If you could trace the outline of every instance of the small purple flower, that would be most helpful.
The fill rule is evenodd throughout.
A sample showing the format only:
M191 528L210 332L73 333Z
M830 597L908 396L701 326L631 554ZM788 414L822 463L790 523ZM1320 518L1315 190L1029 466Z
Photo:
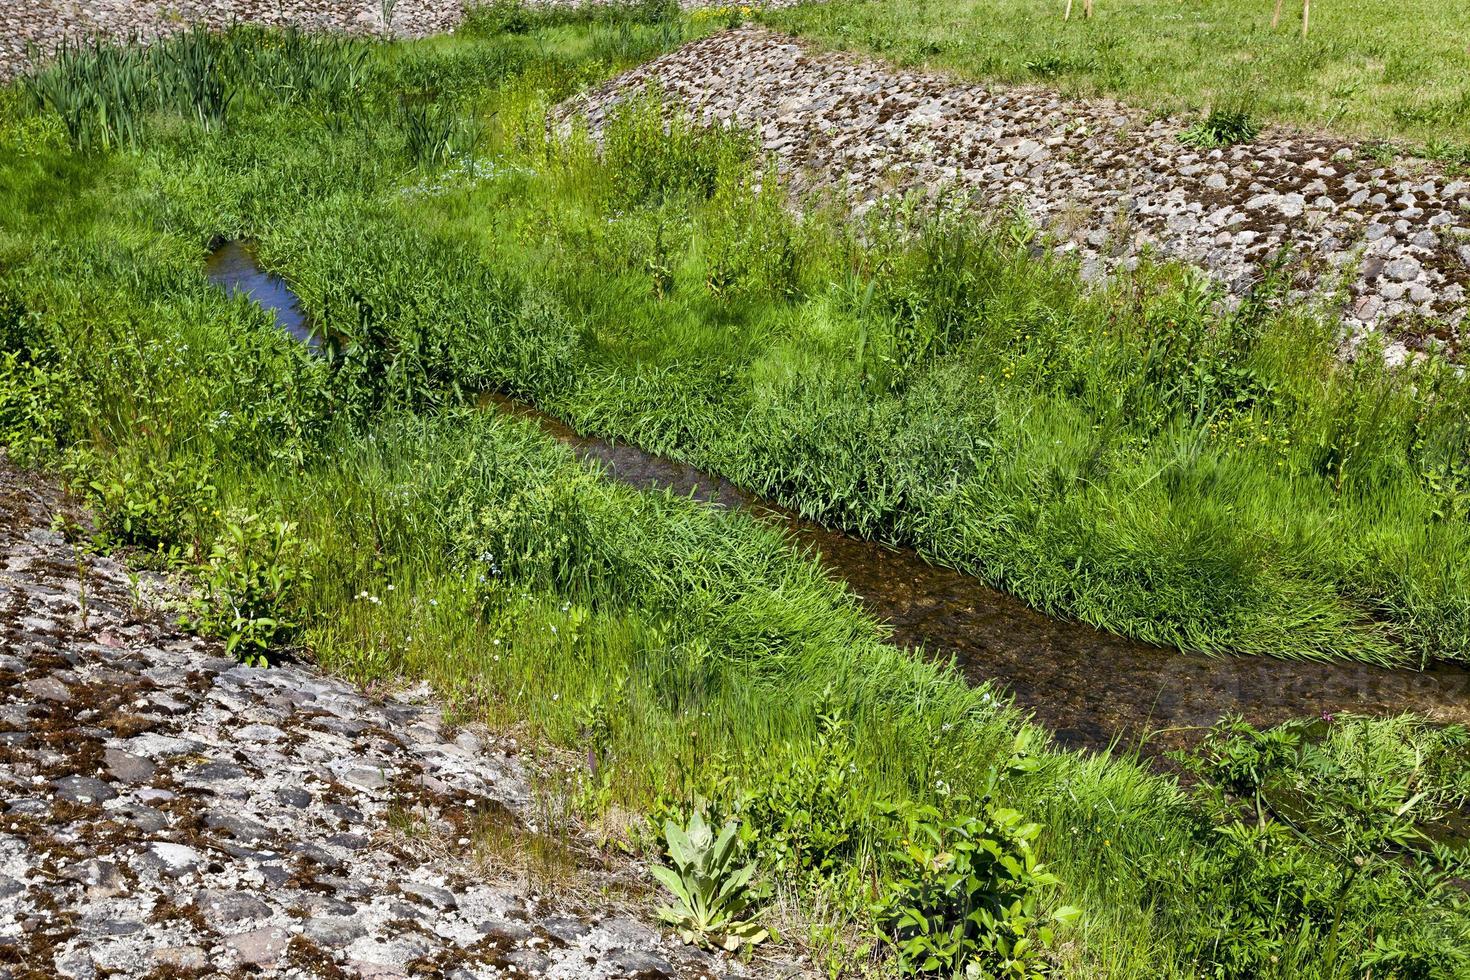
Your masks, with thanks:
M1334 723L1335 717L1333 713L1324 710L1321 714L1321 719L1328 724Z

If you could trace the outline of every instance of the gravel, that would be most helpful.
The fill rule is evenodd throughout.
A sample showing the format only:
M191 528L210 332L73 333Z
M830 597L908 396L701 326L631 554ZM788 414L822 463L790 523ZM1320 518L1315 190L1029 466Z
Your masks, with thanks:
M1193 149L1177 139L1187 120L1156 119L1109 100L1075 101L1041 88L1014 88L957 81L935 73L902 71L862 57L824 53L790 37L748 25L700 39L571 100L558 110L563 128L582 115L596 135L613 106L654 82L677 105L703 123L749 126L800 194L837 189L859 212L905 192L966 194L982 209L1021 207L1046 233L1056 251L1074 256L1088 278L1135 265L1148 252L1204 268L1238 299L1260 281L1262 268L1284 252L1296 296L1335 296L1345 308L1350 346L1378 327L1391 334L1390 361L1436 343L1457 350L1470 274L1470 187L1423 160L1374 161L1360 146L1335 138L1269 130L1252 143L1214 149Z
M761 975L758 968L716 958L677 943L638 917L641 909L602 896L623 894L647 881L635 863L602 855L571 826L536 829L531 782L540 762L530 748L486 730L447 727L429 692L421 687L373 697L302 662L255 670L225 658L216 644L181 633L151 607L174 594L167 584L145 575L137 589L116 561L86 557L85 608L74 548L49 527L63 501L54 490L8 468L0 455L0 821L0 980L37 976L73 978L275 976L492 978L706 978ZM485 844L486 832L516 853L562 853L571 869L552 878Z

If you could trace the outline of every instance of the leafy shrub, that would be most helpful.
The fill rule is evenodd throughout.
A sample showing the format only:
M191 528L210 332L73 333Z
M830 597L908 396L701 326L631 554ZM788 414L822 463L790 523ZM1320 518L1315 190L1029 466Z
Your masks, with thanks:
M897 954L901 969L912 974L954 977L1040 977L1047 971L1043 951L1052 941L1052 921L1067 922L1079 913L1065 907L1046 918L1039 909L1044 892L1059 882L1036 858L1031 845L1042 829L1037 824L1024 822L1016 810L982 804L979 816L947 817L933 806L908 803L890 809L902 838L889 857L889 871L875 912ZM968 801L956 798L953 803L962 810Z
M38 461L53 449L69 442L74 415L78 409L77 381L41 341L34 320L23 305L7 297L0 297L0 445L6 448L13 459L25 463Z
M96 516L98 535L107 547L127 546L149 552L153 559L167 563L182 558L187 547L196 543L204 516L213 509L217 495L208 461L195 457L161 459L135 452L103 458L78 453L68 463L74 481L84 481L85 494Z
M790 874L832 872L855 851L870 813L853 794L852 784L855 767L850 728L837 713L829 710L820 717L817 744L799 751L787 749L784 765L771 768L760 781L761 785L738 808L760 850L762 859L775 870Z
M537 23L536 12L532 10L521 0L493 0L493 2L474 5L468 9L457 31L461 36L488 37L503 34L525 34Z
M1183 872L1185 893L1208 896L1206 917L1190 923L1194 948L1214 964L1217 977L1246 978L1281 972L1282 964L1304 960L1329 977L1354 964L1358 971L1390 968L1386 975L1431 978L1460 976L1470 963L1452 929L1423 914L1428 909L1462 925L1463 892L1451 882L1470 873L1468 856L1434 842L1427 832L1460 809L1470 797L1464 762L1470 750L1470 734L1458 726L1435 727L1407 718L1377 720L1349 717L1290 723L1263 731L1234 718L1218 724L1195 752L1176 756L1200 781L1200 798L1207 802L1208 847ZM1393 910L1402 902L1423 900L1417 922L1409 922ZM1447 927L1442 942L1427 939Z
M757 869L754 863L739 866L739 827L734 821L726 824L717 837L696 809L685 828L670 820L665 823L664 832L672 868L657 866L650 871L674 896L678 904L659 907L659 918L675 927L684 942L704 946L713 945L731 951L763 942L769 933L746 914L752 902L750 883Z
M267 523L254 513L234 516L227 522L218 541L212 547L208 561L197 569L199 584L188 625L199 632L226 640L226 651L246 663L265 665L267 652L292 638L298 627L295 610L301 591L311 577L304 560L305 548L292 522Z

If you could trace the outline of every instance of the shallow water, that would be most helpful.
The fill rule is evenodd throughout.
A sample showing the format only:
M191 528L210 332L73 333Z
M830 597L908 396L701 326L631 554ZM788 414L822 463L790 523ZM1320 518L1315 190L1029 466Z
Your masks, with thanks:
M1297 718L1351 712L1383 716L1411 711L1436 721L1470 724L1470 669L1440 664L1422 672L1343 662L1323 664L1258 657L1210 657L1147 645L1043 614L967 575L929 564L911 550L892 548L838 533L767 504L722 479L629 446L580 435L559 420L502 396L485 394L481 404L530 420L620 481L642 489L665 489L719 506L746 509L784 525L797 543L811 548L831 575L846 582L874 616L890 625L895 643L924 649L931 656L956 659L965 676L974 683L989 681L1005 689L1065 746L1099 749L1117 741L1153 755L1194 742L1203 728L1234 712L1260 727ZM298 302L283 280L265 273L248 249L233 242L210 255L210 280L258 301L299 341L316 343Z
M320 341L298 299L285 280L264 270L249 245L238 241L229 241L210 252L205 264L205 273L210 282L223 288L232 296L243 295L272 313L279 327L295 339L315 349L320 346Z
M963 573L929 564L909 549L896 549L835 532L760 501L726 481L677 462L579 434L560 421L501 396L487 394L481 401L530 420L621 481L643 489L666 489L724 507L749 509L783 524L798 543L814 548L828 572L847 583L873 615L891 625L894 641L941 657L956 656L965 676L973 682L991 681L1006 689L1065 745L1098 749L1118 740L1136 746L1147 733L1146 756L1187 745L1225 714L1238 713L1259 727L1298 718L1352 712L1382 716L1412 711L1436 721L1470 723L1470 670L1440 665L1425 671L1393 670L1354 663L1321 664L1262 657L1210 657L1147 645L1043 614Z

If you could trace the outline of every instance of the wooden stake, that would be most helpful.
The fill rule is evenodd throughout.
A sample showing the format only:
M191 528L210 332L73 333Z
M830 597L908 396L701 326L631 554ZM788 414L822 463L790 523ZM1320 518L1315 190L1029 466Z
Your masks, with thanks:
M1282 9L1283 0L1276 0L1273 17L1271 24L1271 28L1274 30L1278 27Z
M1302 38L1306 39L1308 35L1308 31L1310 11L1310 0L1303 0L1302 17Z
M1066 0L1066 4L1064 14L1064 21L1069 21L1072 8L1072 0Z
M1091 19L1093 11L1093 0L1084 0L1084 13L1085 19Z

